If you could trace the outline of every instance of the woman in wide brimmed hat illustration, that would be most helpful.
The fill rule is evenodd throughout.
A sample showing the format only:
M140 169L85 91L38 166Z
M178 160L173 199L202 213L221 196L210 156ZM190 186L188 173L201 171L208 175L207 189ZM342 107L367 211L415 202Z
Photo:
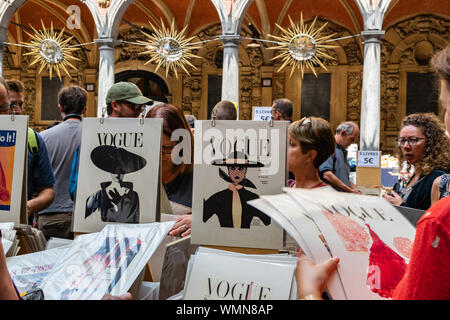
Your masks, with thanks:
M246 189L246 187L256 189L256 187L250 180L246 179L247 168L252 168L263 167L263 163L249 161L247 156L243 152L233 151L226 159L214 160L211 165L220 166L226 166L228 169L228 174L219 168L220 177L229 183L228 188L213 195L203 203L203 222L207 221L216 213L221 227L234 228L249 228L254 217L258 217L265 225L269 225L271 221L270 217L253 207L248 205L247 201L259 198L258 194L252 192Z
M124 175L130 173L138 171L146 166L146 160L142 157L119 147L109 146L102 145L93 149L91 153L91 160L101 170L111 173L112 181L100 183L101 189L87 198L86 204L85 219L98 210L101 214L101 220L105 222L139 223L139 196L133 189L133 182L123 182Z

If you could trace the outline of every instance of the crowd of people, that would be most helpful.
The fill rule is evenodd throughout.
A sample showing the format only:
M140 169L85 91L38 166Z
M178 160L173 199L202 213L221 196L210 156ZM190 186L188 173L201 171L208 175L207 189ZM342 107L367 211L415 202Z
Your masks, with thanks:
M450 261L450 197L445 197L449 194L450 166L450 141L448 135L450 128L450 45L433 57L432 64L440 78L440 102L445 111L445 124L432 114L412 114L404 117L397 141L399 162L407 162L414 172L405 188L394 187L392 193L383 195L391 204L426 210L419 222L410 262L405 275L395 291L394 299L450 299L450 274L440 272L439 268ZM28 194L27 211L30 223L42 230L47 240L51 237L72 238L71 225L74 208L74 197L81 139L82 120L87 108L87 92L78 85L62 88L58 96L58 107L61 113L62 122L40 133L31 130L28 134L38 142L28 146ZM289 174L287 186L294 188L333 188L340 192L361 193L356 185L349 180L350 168L347 159L347 148L358 140L359 132L358 124L351 122L340 123L334 133L327 120L314 117L305 117L292 123L292 104L287 98L273 101L272 112L273 120L289 121L287 154ZM108 117L140 118L163 118L161 162L161 181L169 200L189 208L192 206L194 139L194 116L184 114L180 108L169 104L157 104L144 113L151 100L143 96L137 86L128 82L120 82L113 85L108 92L106 99ZM339 262L338 256L316 266L305 254L299 253L296 275L299 299L321 299L327 280L335 270ZM21 113L23 109L24 94L23 85L17 80L6 81L0 78L0 114ZM188 163L175 164L172 157L174 149L179 141L172 141L172 134L179 129L184 129L189 133L185 138L191 146ZM0 253L0 299L17 299L17 293L9 276L4 255ZM212 111L212 117L218 120L236 120L238 116L235 103L221 100ZM169 235L188 236L191 231L191 214L180 215ZM239 181L233 183L238 187ZM128 295L121 298L129 299Z

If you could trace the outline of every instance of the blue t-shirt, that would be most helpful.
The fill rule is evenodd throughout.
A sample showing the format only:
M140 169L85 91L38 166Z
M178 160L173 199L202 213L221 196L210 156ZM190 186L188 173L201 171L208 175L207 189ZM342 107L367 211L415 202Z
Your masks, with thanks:
M55 183L55 179L50 161L48 156L47 149L43 140L39 133L35 132L38 146L38 151L36 154L32 154L28 147L28 184L27 188L28 192L28 201L32 198L33 193L37 191L38 188L47 187L53 186Z

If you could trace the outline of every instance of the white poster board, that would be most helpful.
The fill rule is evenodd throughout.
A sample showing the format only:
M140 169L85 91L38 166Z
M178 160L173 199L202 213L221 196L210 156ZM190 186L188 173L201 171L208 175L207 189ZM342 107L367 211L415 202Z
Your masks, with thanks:
M252 119L256 121L270 121L272 116L272 107L262 106L254 106L252 109Z
M274 122L272 127L266 121L228 121L224 120L213 123L209 121L196 121L194 157L192 240L192 244L242 247L251 248L276 249L282 248L282 230L278 224L269 217L257 209L247 204L248 201L255 199L262 195L278 194L286 183L286 156L287 122Z
M28 116L16 115L0 115L0 210L0 222L13 222L17 225L21 223L21 212L25 210L26 194L27 153L28 121Z
M99 232L107 223L146 223L158 221L159 209L159 195L160 179L159 175L162 125L162 119L149 119L113 118L101 119L89 118L83 120L83 125L78 182L74 219L73 232Z

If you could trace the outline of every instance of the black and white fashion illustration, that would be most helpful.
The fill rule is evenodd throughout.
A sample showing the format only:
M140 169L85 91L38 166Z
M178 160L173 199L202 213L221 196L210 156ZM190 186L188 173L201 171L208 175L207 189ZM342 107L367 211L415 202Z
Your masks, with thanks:
M85 218L98 211L101 215L101 220L104 222L139 223L139 198L138 193L133 190L133 183L124 181L125 174L133 173L145 167L147 162L144 158L138 155L119 147L107 146L99 146L92 150L91 155L91 160L98 168L111 174L111 181L107 181L100 183L100 190L89 196L86 202Z
M224 180L229 183L227 188L214 194L206 200L203 200L203 222L207 222L216 213L221 227L232 228L249 228L254 217L259 218L267 227L271 222L270 217L253 207L247 204L247 201L259 198L258 194L252 192L246 189L251 188L256 189L256 187L251 181L246 178L248 168L252 168L265 167L262 163L249 161L247 156L243 152L234 151L229 155L227 159L214 160L211 165L220 166L226 166L228 170L228 174L219 168L220 177Z

